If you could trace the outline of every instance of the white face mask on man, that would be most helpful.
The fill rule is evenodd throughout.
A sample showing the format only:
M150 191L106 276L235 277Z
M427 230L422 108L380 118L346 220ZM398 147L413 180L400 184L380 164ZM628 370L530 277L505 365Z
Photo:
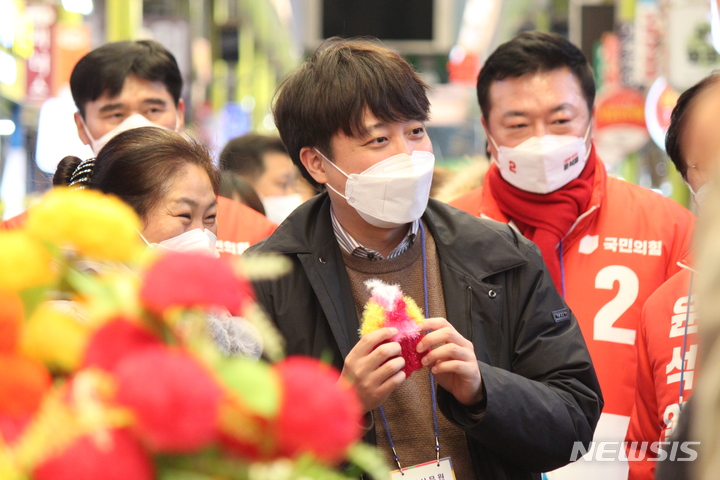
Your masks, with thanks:
M344 195L328 183L325 185L348 202L368 224L381 228L394 228L415 221L423 215L428 202L434 167L434 154L426 151L413 151L411 155L405 154L394 155L372 166L359 174L347 174L316 149L323 158L347 178Z
M262 197L261 199L265 212L266 217L270 220L278 224L282 223L297 207L303 203L302 196L298 193L294 194L278 195Z
M158 249L164 249L176 252L191 253L200 253L209 255L216 258L220 256L216 246L217 237L211 230L197 228L185 232L177 236L162 241L158 243L149 243L141 233L141 236L149 248Z
M532 137L513 147L498 146L492 136L487 135L497 152L497 158L493 159L498 165L502 178L515 187L524 191L540 194L547 194L559 189L578 177L585 167L590 151L588 144L590 127L589 125L584 137L579 137L564 135L545 135L541 137Z
M127 117L118 125L97 139L92 136L82 116L80 116L82 124L86 134L90 140L92 149L94 154L97 155L104 146L115 136L127 130L142 127L153 127L162 128L168 130L166 127L153 123L140 113L135 113ZM176 117L176 125L175 130L177 130L178 120Z

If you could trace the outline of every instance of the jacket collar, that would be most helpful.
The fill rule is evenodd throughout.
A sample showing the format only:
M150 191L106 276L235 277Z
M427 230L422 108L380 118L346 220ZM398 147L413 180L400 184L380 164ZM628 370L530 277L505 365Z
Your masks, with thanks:
M330 215L331 201L326 192L320 194L305 202L287 217L267 240L265 246L271 251L287 254L313 253L334 246L339 247L332 226Z
M697 274L697 271L693 268L694 264L694 249L692 248L676 263L680 268L691 271Z
M471 275L479 280L526 263L527 259L512 242L508 235L512 235L507 226L491 221L478 219L434 199L430 199L423 217L424 222L433 236L438 249L440 259L455 269ZM325 255L333 257L329 254L339 248L332 227L330 216L330 200L326 192L306 202L295 210L266 241L265 248L270 251L287 254L306 254ZM473 265L473 271L469 272L468 265Z

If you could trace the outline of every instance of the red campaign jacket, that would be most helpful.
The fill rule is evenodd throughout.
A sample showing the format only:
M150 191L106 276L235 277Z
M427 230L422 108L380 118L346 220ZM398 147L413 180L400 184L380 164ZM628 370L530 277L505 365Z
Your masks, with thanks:
M276 224L260 213L241 203L218 195L218 213L217 217L218 229L217 249L223 257L232 257L241 255L248 247L270 236L277 228Z
M645 301L666 280L681 269L676 263L688 252L695 215L672 200L645 188L608 176L603 163L596 157L594 149L589 161L597 161L592 195L588 210L581 215L561 243L566 301L576 315L593 360L605 400L603 413L630 417L635 396L636 364L636 330ZM486 184L449 204L475 215L505 222L511 221L500 210L489 186ZM622 430L614 440L621 441L626 434Z
M682 372L683 384L683 403L687 401L694 387L696 360L698 344L696 318L695 296L690 293L690 283L693 272L685 259L681 264L682 270L669 279L650 296L643 309L637 336L638 367L636 395L626 439L628 457L644 460L629 462L629 480L653 480L657 462L649 460L658 456L649 449L649 443L666 441L676 426L680 412L680 380ZM685 353L685 365L681 372L683 345ZM643 444L634 442L648 442Z
M241 255L247 248L272 234L278 226L258 212L243 204L224 197L217 197L218 207L217 221L218 225L218 237L216 247L223 257L232 257ZM20 228L24 223L28 212L24 212L17 216L0 223L0 230Z

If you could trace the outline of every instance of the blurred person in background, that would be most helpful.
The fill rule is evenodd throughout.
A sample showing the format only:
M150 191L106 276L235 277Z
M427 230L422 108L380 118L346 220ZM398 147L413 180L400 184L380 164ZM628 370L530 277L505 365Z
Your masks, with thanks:
M448 203L460 197L481 186L489 165L488 159L484 156L480 157L469 158L468 164L455 171L448 177L431 192L431 196L440 201Z
M474 215L508 223L538 245L555 285L576 315L589 348L606 403L595 434L595 441L616 441L617 460L610 462L584 459L548 475L551 479L622 480L628 477L628 465L620 456L635 396L636 374L636 331L644 302L662 283L680 270L677 263L688 251L694 218L690 212L670 199L642 187L609 176L592 143L592 117L595 94L593 71L581 50L559 35L541 32L524 32L497 48L485 62L478 77L477 93L492 162L481 187L450 203Z
M437 194L440 189L449 181L453 179L456 175L454 171L448 168L444 167L435 166L433 170L433 176L430 191L430 197L437 198Z
M181 96L183 81L176 59L164 46L152 40L141 40L110 43L93 50L78 61L71 74L70 87L77 109L74 119L80 139L92 148L95 156L112 137L126 130L143 126L154 126L176 131L183 130L185 105ZM250 245L268 236L276 228L275 224L245 205L221 197L218 201L218 249L225 255L239 255ZM18 225L22 217L8 220L6 226Z
M689 251L679 263L682 269L661 286L646 302L638 329L637 342L638 367L635 400L627 436L629 458L642 458L642 461L630 461L630 480L653 480L658 454L649 450L648 444L654 442L667 442L676 427L684 406L693 390L697 377L697 309L692 285L698 281L691 263L691 255ZM697 209L702 214L711 185L710 180L720 161L720 137L717 133L718 127L717 113L720 109L720 75L712 74L681 94L673 111L666 139L666 151L692 192Z
M254 188L263 204L266 216L271 220L279 224L296 208L304 201L298 186L299 171L290 158L280 138L256 134L246 134L229 141L220 154L220 166L223 171L231 172L239 176L247 182Z
M140 235L150 248L173 251L202 253L215 257L219 255L216 248L219 172L213 164L208 149L197 142L172 131L156 127L139 127L118 134L108 141L95 158L84 161L74 156L67 156L60 162L53 178L53 185L94 189L117 196L132 207L141 219L142 227ZM228 314L208 317L211 334L224 354L241 354L259 357L261 348L258 334L252 326Z
M233 200L248 206L259 213L265 215L265 210L261 200L257 193L251 185L241 177L227 171L221 171L220 180L219 195Z

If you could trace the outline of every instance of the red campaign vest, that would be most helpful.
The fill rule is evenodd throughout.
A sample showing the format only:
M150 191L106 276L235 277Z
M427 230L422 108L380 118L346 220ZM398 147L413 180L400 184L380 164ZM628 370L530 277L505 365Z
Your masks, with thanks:
M636 394L627 435L629 458L644 458L644 461L629 461L629 480L653 480L657 462L649 460L656 456L648 450L645 457L636 451L642 448L640 443L635 448L632 442L648 442L667 441L677 423L680 412L680 379L683 378L683 403L687 402L697 379L696 375L698 343L696 317L695 296L690 293L690 278L697 282L697 276L693 276L693 272L689 267L683 269L668 280L651 295L645 304L638 329L637 341L638 361ZM682 359L683 347L685 352L684 369Z
M565 292L565 299L577 318L595 366L605 401L603 412L629 417L635 397L636 357L636 330L645 301L663 283L681 268L676 264L688 250L695 216L672 200L645 188L608 176L602 162L593 155L589 160L598 162L595 175L592 198L587 211L581 215L562 242ZM504 222L511 220L501 213L489 187L485 185L449 203L472 214Z

